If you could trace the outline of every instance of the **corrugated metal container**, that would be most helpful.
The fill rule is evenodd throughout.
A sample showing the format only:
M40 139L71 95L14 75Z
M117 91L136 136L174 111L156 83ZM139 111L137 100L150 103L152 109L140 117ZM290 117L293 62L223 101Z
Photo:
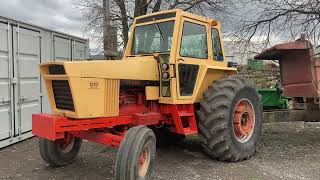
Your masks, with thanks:
M50 113L50 108L44 86L41 80L38 65L43 62L56 61L68 61L85 59L89 59L89 53L88 40L63 33L4 17L0 17L0 148L7 146L32 136L31 131L31 115L34 113Z

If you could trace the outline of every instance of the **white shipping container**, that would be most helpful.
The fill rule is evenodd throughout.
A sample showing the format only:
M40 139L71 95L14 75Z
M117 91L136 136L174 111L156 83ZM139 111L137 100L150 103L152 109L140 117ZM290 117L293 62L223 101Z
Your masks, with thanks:
M28 138L32 136L31 129L31 119L33 113L50 113L50 109L44 86L41 80L38 65L43 62L56 61L67 61L89 59L89 49L88 40L63 33L4 17L0 17L0 148L1 148Z

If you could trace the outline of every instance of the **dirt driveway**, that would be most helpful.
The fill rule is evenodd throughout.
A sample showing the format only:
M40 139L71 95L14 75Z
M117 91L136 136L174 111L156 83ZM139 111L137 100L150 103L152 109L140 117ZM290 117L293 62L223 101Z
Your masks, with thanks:
M220 162L211 159L202 152L197 137L176 146L172 146L165 149L159 149L153 175L153 179L169 180L181 180L244 179L248 180L267 179L320 179L320 123L310 123L296 122L294 123L284 123L264 124L263 136L257 152L254 157L249 160L237 163L230 163ZM88 142L84 142L79 156L75 163L69 166L62 168L52 168L45 163L39 156L37 138L33 138L20 143L0 150L0 179L42 179L46 180L53 179L113 179L113 162L117 149L105 147L101 145Z

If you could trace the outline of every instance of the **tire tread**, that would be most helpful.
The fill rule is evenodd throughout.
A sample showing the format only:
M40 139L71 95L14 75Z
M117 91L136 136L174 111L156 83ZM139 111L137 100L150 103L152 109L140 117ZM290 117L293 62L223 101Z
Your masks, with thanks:
M228 119L231 106L232 102L238 91L245 87L255 88L254 84L250 83L247 79L239 76L229 76L218 80L213 83L204 94L202 103L200 101L200 109L198 112L199 118L198 125L202 139L202 144L204 151L214 158L219 160L226 161L233 161L231 162L240 161L246 159L250 157L255 153L255 149L247 153L240 152L234 145L228 134L232 127L228 127Z

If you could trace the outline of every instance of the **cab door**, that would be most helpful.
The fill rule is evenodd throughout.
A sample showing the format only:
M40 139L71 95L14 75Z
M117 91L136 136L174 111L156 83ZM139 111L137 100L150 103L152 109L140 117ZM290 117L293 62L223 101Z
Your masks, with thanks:
M207 24L203 22L197 21L187 18L182 18L182 22L180 30L180 39L178 44L176 62L177 89L177 95L178 99L184 100L189 99L193 99L195 95L195 90L197 86L197 81L202 64L206 64L209 58L208 49L208 28Z

